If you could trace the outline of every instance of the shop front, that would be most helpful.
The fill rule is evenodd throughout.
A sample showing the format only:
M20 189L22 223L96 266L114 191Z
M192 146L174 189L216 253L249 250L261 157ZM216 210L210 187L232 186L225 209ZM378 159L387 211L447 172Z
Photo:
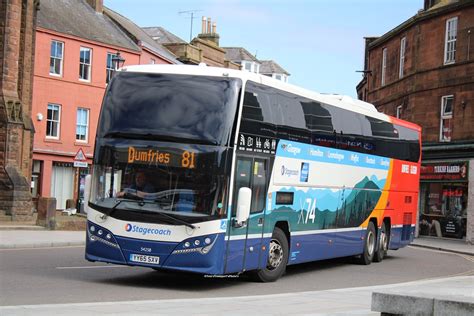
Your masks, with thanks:
M469 162L464 161L462 162L448 162L426 163L422 164L420 178L421 183L420 188L419 235L423 235L461 239L466 237L467 210L468 198L468 178Z

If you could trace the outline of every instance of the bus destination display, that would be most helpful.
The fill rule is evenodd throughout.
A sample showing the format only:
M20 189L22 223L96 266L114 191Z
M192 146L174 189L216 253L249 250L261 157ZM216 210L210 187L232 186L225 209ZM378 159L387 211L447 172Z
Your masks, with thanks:
M145 163L150 164L169 165L171 166L192 169L196 168L196 153L185 150L180 153L175 153L167 152L156 149L141 149L129 146L128 149L128 163L137 163L141 164Z

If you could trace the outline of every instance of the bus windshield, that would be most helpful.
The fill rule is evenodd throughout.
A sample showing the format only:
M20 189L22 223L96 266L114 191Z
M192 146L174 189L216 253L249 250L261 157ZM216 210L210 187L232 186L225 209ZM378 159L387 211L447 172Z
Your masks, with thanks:
M124 72L118 72L110 83L105 96L97 136L101 138L128 135L143 139L158 139L179 142L190 142L213 145L227 146L231 145L231 138L237 107L238 95L242 84L240 79L223 77Z
M174 218L173 224L177 221L189 223L225 217L225 197L228 180L222 167L225 163L224 159L226 148L213 146L179 144L135 141L124 146L121 140L103 141L95 162L91 188L90 206L103 213L123 220L135 220L143 222L169 222L170 218Z

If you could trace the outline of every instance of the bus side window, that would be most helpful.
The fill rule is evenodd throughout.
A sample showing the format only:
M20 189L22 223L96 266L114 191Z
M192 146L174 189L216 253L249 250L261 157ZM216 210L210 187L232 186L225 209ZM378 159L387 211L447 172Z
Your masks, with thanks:
M264 160L256 159L254 161L252 173L253 173L252 196L251 213L257 213L262 212L265 206L266 186L266 165Z

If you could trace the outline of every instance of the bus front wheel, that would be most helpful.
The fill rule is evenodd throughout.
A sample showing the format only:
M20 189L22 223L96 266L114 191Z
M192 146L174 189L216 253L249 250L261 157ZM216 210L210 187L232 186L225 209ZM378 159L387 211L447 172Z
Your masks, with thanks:
M364 247L363 252L358 259L358 263L364 265L368 265L372 262L374 255L376 246L375 248L377 238L374 223L369 221L364 241Z
M268 249L268 255L267 264L265 268L257 271L256 274L257 279L262 282L274 282L284 274L288 261L289 246L287 238L284 232L279 228L275 226L272 236Z

